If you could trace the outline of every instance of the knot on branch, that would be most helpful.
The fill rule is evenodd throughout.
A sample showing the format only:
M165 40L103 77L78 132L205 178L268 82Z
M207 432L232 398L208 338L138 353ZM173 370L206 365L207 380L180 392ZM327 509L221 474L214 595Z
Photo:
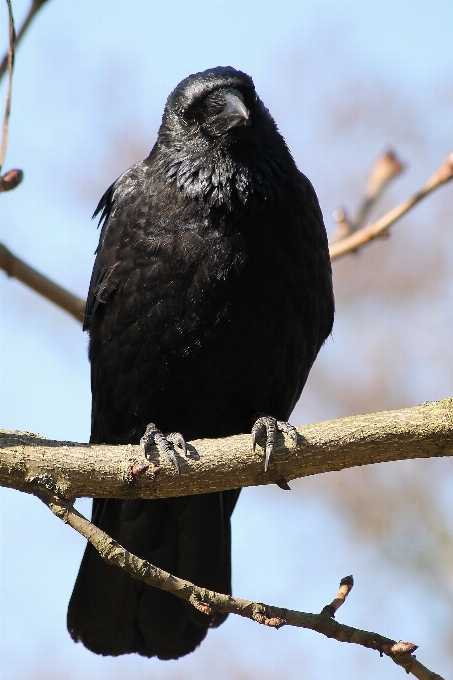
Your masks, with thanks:
M133 482L136 478L140 476L148 470L150 466L148 463L137 463L133 465L130 465L127 471L126 478L126 482Z
M253 610L252 617L253 620L260 624L278 629L283 626L287 623L284 619L274 616L267 616L266 609L262 604L260 607Z
M192 595L189 600L191 603L196 609L204 614L208 615L212 615L213 611L208 603L200 599L195 595Z
M409 642L400 641L389 645L384 643L381 647L381 652L390 656L395 656L405 654L411 654L419 647L413 643Z
M400 642L394 642L390 641L389 643L382 643L379 647L380 656L387 655L398 665L404 668L407 674L411 673L413 664L416 658L412 653L419 647L411 642L398 641Z

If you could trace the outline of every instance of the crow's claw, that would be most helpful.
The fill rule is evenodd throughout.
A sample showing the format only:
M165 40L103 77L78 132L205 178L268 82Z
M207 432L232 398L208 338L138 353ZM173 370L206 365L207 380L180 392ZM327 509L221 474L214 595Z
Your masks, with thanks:
M284 434L290 437L290 438L296 446L298 442L298 434L296 428L292 425L287 422L283 421L277 421L277 429Z
M277 430L289 436L294 443L297 444L297 431L295 427L284 421L278 421L274 418L270 416L261 416L256 421L252 429L252 443L253 451L255 451L258 440L266 435L265 446L265 471L268 471L269 461L275 449Z
M171 464L175 467L178 474L180 474L180 468L178 460L172 447L172 444L180 447L185 454L187 450L185 441L182 435L174 432L165 435L158 429L154 423L147 424L146 430L140 441L140 443L146 455L151 445L155 444L159 452L164 455Z
M183 452L185 456L187 453L187 446L184 438L182 434L178 432L172 432L165 435L166 440L174 445L178 446Z

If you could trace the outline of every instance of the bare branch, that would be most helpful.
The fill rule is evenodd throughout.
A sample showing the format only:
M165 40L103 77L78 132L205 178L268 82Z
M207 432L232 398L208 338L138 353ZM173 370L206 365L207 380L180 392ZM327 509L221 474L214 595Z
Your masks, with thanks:
M29 287L73 315L78 321L82 322L84 317L85 301L69 292L43 275L16 256L2 244L0 244L0 266L9 276L17 278Z
M94 445L53 441L28 433L13 433L0 431L0 485L38 494L43 488L70 499L78 497L149 498L170 497L267 484L356 466L402 459L453 456L453 398L437 402L428 402L418 407L351 417L298 427L299 441L297 446L279 436L276 452L266 473L264 469L264 453L259 449L253 454L250 435L239 435L216 440L200 439L188 445L187 457L177 454L180 467L179 476L172 464L159 455L154 445L146 457L139 445Z
M45 3L48 0L32 0L32 2L28 13L17 35L15 43L16 47L19 44L22 38L29 26L31 22L39 10ZM0 82L6 72L8 67L8 52L4 57L0 65Z
M332 260L351 252L355 252L359 248L381 235L393 224L430 193L452 179L453 177L453 152L445 161L432 177L428 181L420 191L387 213L373 224L369 225L330 245L330 256Z
M391 150L379 157L373 165L365 189L365 195L352 221L352 230L356 231L364 226L367 216L391 180L397 177L404 169L404 164L399 160L394 152Z
M310 629L341 642L355 643L378 651L381 655L386 655L420 680L443 680L440 676L433 673L419 663L412 653L418 648L411 642L398 642L374 633L357 629L338 623L328 611L330 606L324 608L320 614L311 614L267 605L219 593L198 587L190 582L176 577L129 552L100 529L75 510L72 505L44 490L40 496L54 514L85 537L108 563L116 565L126 571L135 578L142 580L150 585L167 591L189 602L200 611L208 615L215 611L236 614L276 629L286 625ZM352 577L347 577L340 583L340 593L343 600L352 585Z
M364 196L354 217L349 219L345 210L341 208L336 209L333 214L336 225L335 232L330 243L335 243L361 228L365 223L367 216L382 194L384 190L391 180L398 176L405 168L404 164L399 160L394 151L390 150L378 158L373 165L365 187Z
M8 137L9 121L11 106L11 100L12 84L16 38L13 15L12 11L11 0L6 0L8 9L9 23L9 48L6 57L6 62L8 73L8 89L6 97L5 111L4 118L1 144L0 151L0 174L5 157Z
M354 580L352 575L346 577L341 580L340 585L339 591L332 602L324 607L321 613L327 613L330 617L334 617L336 612L345 602L347 597L352 589L354 584Z
M332 237L330 241L330 245L339 241L345 238L353 232L352 223L345 208L337 208L333 213L333 218L335 222L335 229Z

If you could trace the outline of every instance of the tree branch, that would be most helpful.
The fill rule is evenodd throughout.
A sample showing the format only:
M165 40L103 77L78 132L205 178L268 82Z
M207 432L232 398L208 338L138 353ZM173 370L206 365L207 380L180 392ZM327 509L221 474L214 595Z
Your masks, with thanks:
M367 464L413 458L426 458L453 455L453 398L437 402L428 402L413 408L351 417L298 427L299 441L297 446L280 436L268 472L264 472L264 452L258 447L256 453L252 452L250 435L239 435L216 440L202 439L189 443L187 457L177 454L182 474L176 474L175 467L159 456L155 447L145 456L140 446L124 445L93 445L54 441L32 434L0 431L0 485L39 495L44 488L70 500L79 497L154 498L187 495L272 483Z
M343 239L352 233L363 227L370 211L374 206L391 180L397 177L405 168L404 164L400 161L393 150L389 150L375 161L373 165L365 187L364 195L353 218L349 219L345 211L341 208L336 209L333 214L334 219L336 223L336 229L331 241L331 244Z
M16 36L14 24L14 20L12 11L11 0L6 0L8 10L9 24L9 48L5 58L6 60L5 70L8 69L8 88L5 103L5 109L0 150L0 174L6 153L8 135L9 123L11 104L12 81L13 77L14 58L16 41Z
M48 0L32 0L28 13L17 35L15 43L16 47L18 45L29 26L35 16L39 10L45 3ZM0 82L7 70L8 66L8 51L4 57L0 65Z
M395 641L377 634L357 629L336 622L333 617L335 611L338 607L338 599L342 603L352 587L353 583L352 577L347 577L340 583L340 591L332 603L323 608L320 614L311 614L267 605L240 598L213 592L176 577L129 552L104 532L75 510L71 504L44 490L40 496L54 514L85 537L108 563L116 565L128 572L132 577L142 580L148 584L165 590L189 602L205 615L216 611L236 614L277 629L285 625L307 628L339 641L357 644L379 651L381 655L385 655L420 680L443 680L440 676L430 671L419 662L412 653L418 648L412 643Z
M360 247L368 243L384 233L393 224L403 216L418 203L433 191L452 179L453 177L453 153L448 156L442 165L419 191L411 197L387 213L377 221L331 244L329 248L331 261L346 254L357 251Z
M336 598L318 614L309 614L262 604L209 591L172 575L133 555L75 510L71 501L78 496L129 498L153 498L186 495L275 482L360 465L393 460L453 455L453 398L425 404L414 408L352 417L299 427L299 443L288 447L281 439L268 472L264 473L263 456L252 453L250 435L242 435L215 440L197 440L188 446L188 456L180 460L181 474L176 474L174 467L164 461L161 465L155 447L146 458L139 446L104 446L51 441L29 433L0 432L0 484L34 494L46 503L53 513L88 539L105 560L124 569L133 576L185 599L206 614L215 611L238 614L273 628L289 625L312 629L332 638L378 650L420 680L443 680L425 667L413 655L417 645L406 642L396 642L380 635L339 624L333 617L353 586L352 576L342 580Z
M2 244L0 244L0 266L9 276L14 277L21 281L47 299L51 301L68 312L81 322L83 321L85 305L85 301L71 293L43 275L15 255L7 248ZM7 173L4 178L11 173Z

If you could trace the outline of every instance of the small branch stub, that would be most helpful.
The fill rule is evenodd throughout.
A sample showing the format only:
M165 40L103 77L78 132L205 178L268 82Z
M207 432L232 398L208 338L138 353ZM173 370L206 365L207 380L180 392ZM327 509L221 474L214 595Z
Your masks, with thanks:
M0 192L4 192L9 191L15 188L22 182L23 178L23 174L22 170L18 169L14 169L9 171L2 176L0 176Z
M354 580L352 575L346 577L341 580L340 585L339 591L332 602L324 607L321 613L325 613L334 618L336 612L344 603L348 595L352 589L354 584Z

